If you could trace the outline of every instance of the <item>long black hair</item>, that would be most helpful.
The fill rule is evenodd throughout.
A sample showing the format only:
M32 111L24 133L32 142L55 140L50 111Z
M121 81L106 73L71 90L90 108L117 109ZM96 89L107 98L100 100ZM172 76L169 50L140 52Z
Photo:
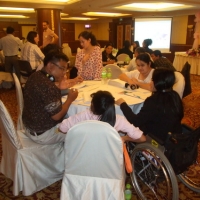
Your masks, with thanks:
M174 71L171 70L167 68L163 68L161 67L156 69L155 69L152 76L152 81L154 82L154 86L156 90L156 91L151 94L159 101L157 108L163 112L165 112L169 109L170 110L176 115L178 115L181 120L183 116L183 106L182 101L180 97L177 92L173 90L173 86L175 82L175 76Z
M101 121L109 123L110 125L114 127L116 120L115 106L115 102L114 98L111 94L110 92L106 91L98 91L98 92L91 94L92 99L91 104L91 110L93 113L93 114L101 116L99 118L100 122Z

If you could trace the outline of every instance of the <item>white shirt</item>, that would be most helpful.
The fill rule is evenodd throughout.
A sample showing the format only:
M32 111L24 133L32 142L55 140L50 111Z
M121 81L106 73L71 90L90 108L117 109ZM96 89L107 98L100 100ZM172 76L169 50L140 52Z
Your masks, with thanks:
M152 76L154 69L151 69L150 73L148 75L144 80L140 80L139 78L140 72L138 70L134 70L129 72L125 72L125 73L130 79L135 78L140 82L145 83L150 83L152 79Z
M131 71L135 69L136 69L137 66L135 60L136 62L136 57L134 57L129 63L129 64L126 69L128 70L126 71Z
M29 42L26 42L22 48L21 53L21 60L25 60L29 61L30 65L31 65L32 69L36 69L42 62L45 56L44 55L40 49L36 44L33 44Z

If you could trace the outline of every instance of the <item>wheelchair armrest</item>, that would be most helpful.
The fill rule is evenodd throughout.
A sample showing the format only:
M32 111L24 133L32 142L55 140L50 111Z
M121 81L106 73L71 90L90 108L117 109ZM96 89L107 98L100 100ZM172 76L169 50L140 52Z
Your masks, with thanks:
M151 133L146 134L149 136L150 136L150 137L161 145L164 146L165 142L166 141L163 141Z

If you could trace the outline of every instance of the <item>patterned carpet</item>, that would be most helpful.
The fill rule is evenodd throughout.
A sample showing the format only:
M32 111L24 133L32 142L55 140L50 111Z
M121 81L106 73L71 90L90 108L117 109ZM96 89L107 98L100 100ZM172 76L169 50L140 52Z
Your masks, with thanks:
M60 195L61 181L59 181L44 189L28 197L24 197L21 193L16 197L12 195L12 181L8 179L2 174L0 172L0 200L8 200L12 199L17 200L59 200ZM199 102L200 96L200 76L191 75L192 93L183 99L185 113L184 117L183 122L191 126L192 127L196 128L200 126L200 100ZM4 103L8 109L16 125L17 117L17 110L16 99L15 88L7 90L5 89L0 89L0 98ZM200 195L192 191L179 182L179 189L180 195L179 200L195 200L200 199ZM0 137L0 159L2 155L1 142L1 134ZM136 194L133 194L132 200L136 200L139 199ZM200 176L200 170L194 172L195 176ZM198 160L200 161L200 157Z

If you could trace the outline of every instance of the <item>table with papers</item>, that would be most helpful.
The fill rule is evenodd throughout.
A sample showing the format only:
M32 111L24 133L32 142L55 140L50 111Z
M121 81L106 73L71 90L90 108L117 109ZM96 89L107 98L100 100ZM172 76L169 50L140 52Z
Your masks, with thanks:
M71 116L85 110L85 109L89 108L91 103L91 99L90 95L100 90L107 91L108 91L114 96L115 100L120 99L118 98L123 98L131 108L136 115L140 110L142 106L145 99L151 95L151 92L148 91L140 88L139 89L131 90L127 90L124 86L125 84L126 83L118 79L112 79L106 84L102 84L101 81L85 81L82 83L74 86L73 88L77 88L79 92L77 99L72 103L68 111L68 116ZM116 110L116 114L118 114L123 115L123 114L119 106L115 105ZM67 96L64 96L62 99L63 103L66 100Z

